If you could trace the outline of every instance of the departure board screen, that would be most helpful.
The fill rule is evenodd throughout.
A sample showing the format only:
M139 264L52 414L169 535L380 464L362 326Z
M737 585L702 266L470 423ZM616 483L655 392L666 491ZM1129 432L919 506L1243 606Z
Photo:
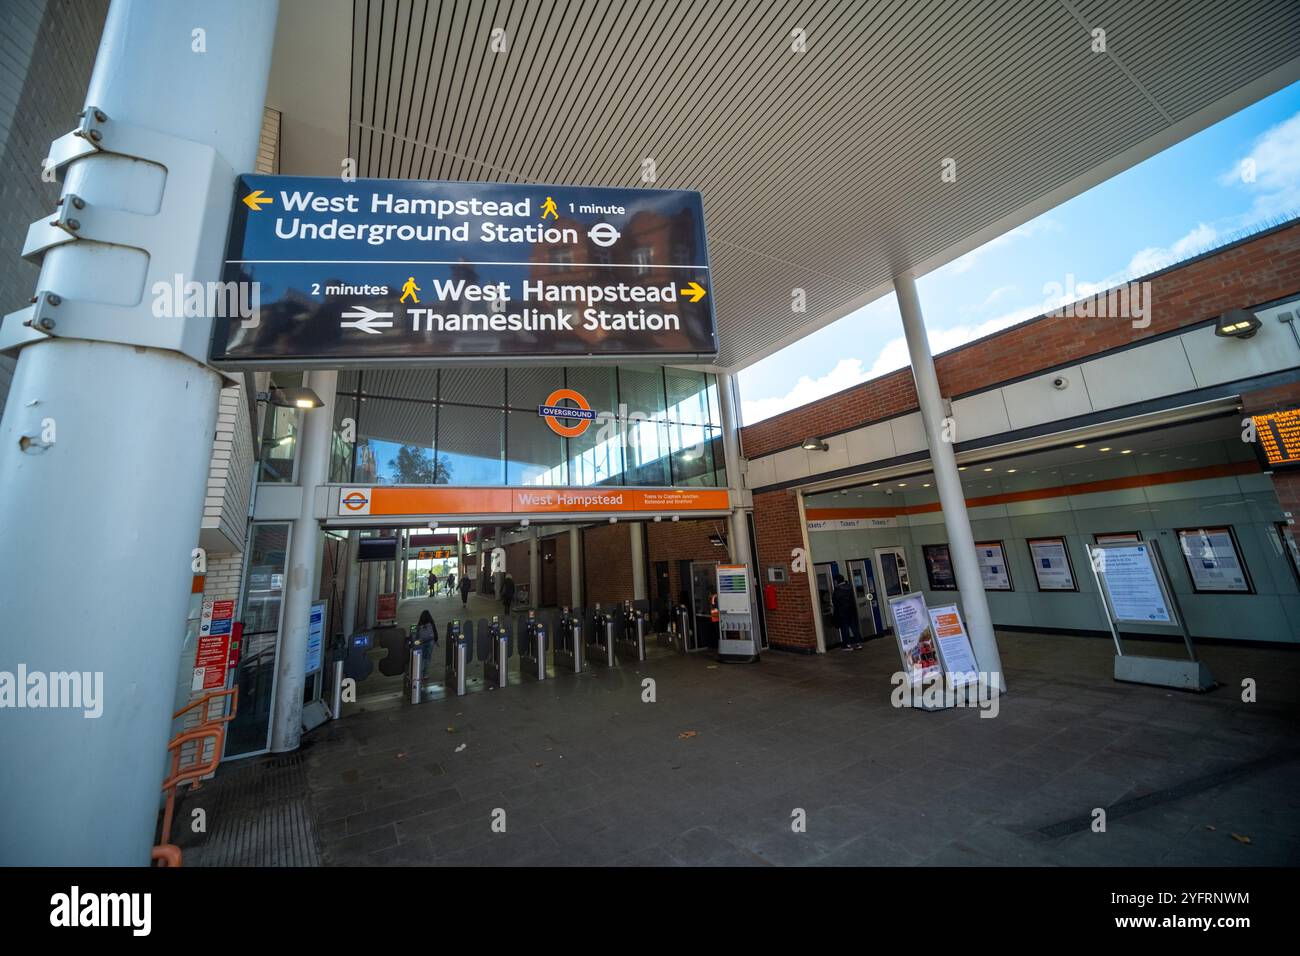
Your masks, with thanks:
M1292 468L1300 466L1300 408L1252 416L1256 434L1256 442L1261 458L1268 468Z

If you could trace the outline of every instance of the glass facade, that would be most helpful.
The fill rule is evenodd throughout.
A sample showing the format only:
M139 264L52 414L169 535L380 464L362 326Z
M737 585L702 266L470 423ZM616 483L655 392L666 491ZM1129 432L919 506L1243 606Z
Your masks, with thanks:
M518 368L471 368L340 372L330 479L339 483L546 486L726 486L716 379L703 372L654 366L564 368L532 365ZM560 387L581 393L598 416L581 436L566 438L556 434L536 411Z

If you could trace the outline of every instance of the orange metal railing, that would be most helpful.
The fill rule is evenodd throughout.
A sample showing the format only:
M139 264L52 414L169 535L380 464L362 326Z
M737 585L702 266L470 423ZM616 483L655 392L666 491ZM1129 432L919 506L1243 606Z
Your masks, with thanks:
M203 777L215 771L222 758L226 725L236 717L238 703L238 687L210 693L173 713L173 720L201 707L206 721L180 733L169 742L167 750L172 756L171 769L161 788L167 795L161 834L161 843L153 848L151 858L161 866L176 867L181 866L181 850L169 842L177 794L180 785L188 782L195 784ZM221 716L211 717L210 705L219 698L229 698L229 708ZM193 760L182 764L184 746L189 743L196 743ZM210 756L205 760L202 756L209 740L212 744Z

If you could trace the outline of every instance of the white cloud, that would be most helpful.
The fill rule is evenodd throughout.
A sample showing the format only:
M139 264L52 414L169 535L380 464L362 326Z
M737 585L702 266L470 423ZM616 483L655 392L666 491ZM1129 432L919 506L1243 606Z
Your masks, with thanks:
M984 255L1000 247L1016 241L1060 230L1060 225L1056 220L1040 217L1015 228L992 239L943 267L939 272L948 271L952 274L962 274L968 272L976 266Z
M1265 131L1259 136L1250 152L1219 178L1223 185L1244 187L1255 195L1249 222L1257 222L1284 215L1293 215L1300 206L1300 113L1297 114ZM1253 166L1253 181L1249 181L1245 175Z
M785 395L752 400L742 400L742 412L744 424L752 424L824 397L867 380L871 376L863 370L862 360L854 358L846 358L840 360L828 373L816 379L802 375Z
M1192 230L1169 246L1164 247L1152 246L1139 250L1130 260L1126 277L1134 277L1150 274L1174 263L1190 257L1208 248L1218 237L1217 231L1211 226L1201 222Z
M928 328L928 336L932 353L936 355L1015 325L1042 314L1053 306L1040 301L974 325L959 325L944 329ZM905 338L899 337L887 342L864 378L870 379L910 365L910 359Z

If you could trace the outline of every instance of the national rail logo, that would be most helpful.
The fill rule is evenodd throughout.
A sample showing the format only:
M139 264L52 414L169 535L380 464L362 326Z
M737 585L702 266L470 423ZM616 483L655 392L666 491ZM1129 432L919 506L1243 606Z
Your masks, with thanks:
M580 436L587 430L597 415L583 395L573 389L561 388L552 392L542 405L538 406L538 414L545 419L552 431L563 437L571 438ZM573 402L573 406L558 404L563 401Z

